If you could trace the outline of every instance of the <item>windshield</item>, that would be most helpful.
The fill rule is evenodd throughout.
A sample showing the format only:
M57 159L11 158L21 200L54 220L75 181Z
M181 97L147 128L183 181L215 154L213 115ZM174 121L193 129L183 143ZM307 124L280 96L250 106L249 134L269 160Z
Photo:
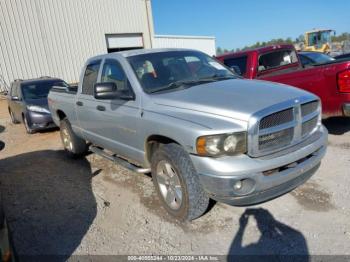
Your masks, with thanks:
M23 83L21 86L23 97L25 99L38 99L47 98L49 92L53 86L69 87L68 86L68 84L63 81L37 81L39 82Z
M128 59L141 85L145 92L151 93L173 89L193 86L201 83L213 81L218 81L231 78L236 78L237 76L224 66L209 56L197 51L170 51L168 52L162 52L133 56L129 57Z
M308 41L310 46L314 45L319 46L323 45L321 44L330 43L331 41L331 31L322 31L318 32L313 32L308 34Z
M311 52L309 53L301 53L305 56L312 60L314 64L318 64L330 62L335 60L334 58L325 54L316 52Z

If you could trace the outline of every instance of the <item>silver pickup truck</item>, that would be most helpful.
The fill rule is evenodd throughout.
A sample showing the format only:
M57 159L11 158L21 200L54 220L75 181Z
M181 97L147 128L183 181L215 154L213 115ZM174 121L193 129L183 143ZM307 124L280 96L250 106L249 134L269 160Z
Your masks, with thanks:
M243 80L212 58L198 51L179 49L156 49L152 50L134 50L97 56L89 59L83 68L77 90L66 87L53 88L48 97L50 109L55 123L60 126L62 142L66 151L73 157L82 156L89 150L136 172L151 173L158 194L166 210L177 219L191 220L200 216L206 211L210 198L233 205L248 205L262 202L286 193L303 183L316 172L325 153L327 142L327 131L321 123L321 106L319 98L305 91L284 85L261 81Z

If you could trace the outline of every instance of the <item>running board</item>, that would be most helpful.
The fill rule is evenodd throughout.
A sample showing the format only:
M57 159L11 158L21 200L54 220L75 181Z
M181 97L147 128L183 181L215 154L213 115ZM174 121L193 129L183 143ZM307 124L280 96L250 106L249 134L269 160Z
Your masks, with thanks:
M132 164L126 160L114 155L109 154L102 149L95 146L90 146L90 151L117 164L122 166L134 172L141 173L150 173L152 169L148 168L142 168Z

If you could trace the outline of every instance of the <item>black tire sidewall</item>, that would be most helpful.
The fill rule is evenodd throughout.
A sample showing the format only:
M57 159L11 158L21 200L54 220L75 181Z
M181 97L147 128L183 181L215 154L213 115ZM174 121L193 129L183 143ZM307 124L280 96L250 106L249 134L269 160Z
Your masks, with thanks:
M201 186L197 173L187 152L182 147L177 144L168 144L164 145L161 145L152 156L151 164L153 181L158 195L164 207L172 216L181 221L185 221L192 220L202 215L206 210L209 204L209 198ZM169 162L178 174L183 193L182 204L178 210L174 210L169 207L166 202L160 191L156 176L157 165L161 160L165 160Z
M11 122L12 124L16 124L17 122L15 119L15 118L12 111L9 109L10 119L11 117Z
M23 116L23 123L25 127L27 133L29 134L33 134L35 133L35 129L34 131L29 125L29 122L27 117L25 116Z

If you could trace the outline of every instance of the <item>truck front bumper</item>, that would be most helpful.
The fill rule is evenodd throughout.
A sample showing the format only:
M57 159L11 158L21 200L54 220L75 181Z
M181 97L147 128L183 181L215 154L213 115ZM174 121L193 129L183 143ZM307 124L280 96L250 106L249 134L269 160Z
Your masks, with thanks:
M233 205L250 205L263 202L288 192L302 184L312 176L317 170L326 151L328 131L323 127L300 145L284 154L267 157L257 158L252 158L246 155L231 157L214 158L191 155L191 158L196 169L201 183L203 187L210 197L218 201Z
M344 116L350 117L350 103L345 103L343 106L343 110Z

